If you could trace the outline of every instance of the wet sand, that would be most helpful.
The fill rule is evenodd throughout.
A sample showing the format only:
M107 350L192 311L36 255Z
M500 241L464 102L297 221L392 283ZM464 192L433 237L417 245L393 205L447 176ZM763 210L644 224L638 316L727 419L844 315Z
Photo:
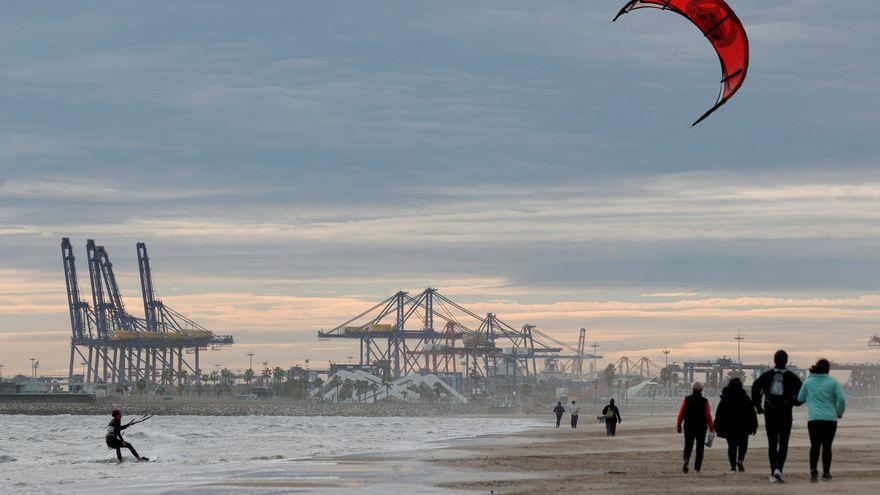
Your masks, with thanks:
M681 473L682 437L675 433L673 415L627 418L618 428L618 437L605 437L604 425L583 420L576 431L566 427L556 431L549 421L546 428L504 437L495 442L458 446L443 453L434 452L428 464L460 474L459 480L435 483L436 488L498 494L600 493L722 493L726 494L817 493L880 494L880 414L851 413L841 421L834 446L833 482L809 483L808 451L809 447L805 415L800 411L796 417L788 459L785 467L786 485L770 485L768 479L767 440L762 426L757 435L751 437L745 473L729 473L725 439L717 439L712 449L707 448L702 473Z

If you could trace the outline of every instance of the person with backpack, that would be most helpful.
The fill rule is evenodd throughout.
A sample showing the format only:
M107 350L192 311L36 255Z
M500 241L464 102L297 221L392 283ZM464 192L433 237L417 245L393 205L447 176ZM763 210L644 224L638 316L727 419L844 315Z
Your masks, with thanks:
M696 455L694 466L696 472L700 472L703 459L707 430L715 433L715 427L712 419L709 401L702 395L703 385L699 382L694 382L692 390L692 394L684 398L677 419L677 430L679 434L684 433L684 444L682 473L688 473L690 457L696 445Z
M830 371L830 362L825 359L820 359L810 370L810 374L802 386L798 395L798 401L807 403L808 413L808 429L811 446L810 455L811 482L818 482L818 476L817 467L821 448L823 470L822 481L831 481L830 467L832 459L832 444L836 433L838 420L843 417L846 407L844 392L839 382L829 375Z
M572 400L570 409L571 425L572 429L576 429L577 427L579 412L579 408L576 404L576 401Z
M758 422L755 409L743 386L741 379L736 377L731 379L729 383L722 391L717 409L714 422L717 436L726 438L728 446L728 457L731 472L745 472L744 462L748 447L749 436L757 433Z
M561 401L559 401L556 406L553 410L556 416L556 428L557 430L560 426L563 415L565 411L564 407L561 405Z
M604 416L606 429L606 435L611 437L616 436L616 427L618 423L622 422L618 407L615 404L615 400L611 398L608 405L605 406L602 411L602 415Z
M763 373L752 385L752 401L758 414L763 414L765 418L765 427L768 439L770 468L771 472L770 483L784 483L783 470L787 455L788 447L792 425L792 408L803 404L797 398L802 385L800 378L794 373L786 369L788 362L788 353L783 350L778 350L774 356L774 368Z

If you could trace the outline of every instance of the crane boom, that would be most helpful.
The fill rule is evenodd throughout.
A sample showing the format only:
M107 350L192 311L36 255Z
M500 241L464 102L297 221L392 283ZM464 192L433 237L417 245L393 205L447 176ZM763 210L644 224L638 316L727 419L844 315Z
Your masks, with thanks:
M140 277L143 301L147 327L148 331L159 332L159 318L160 308L158 307L162 302L155 300L155 292L153 286L152 277L148 254L145 243L141 242L136 244L137 250Z

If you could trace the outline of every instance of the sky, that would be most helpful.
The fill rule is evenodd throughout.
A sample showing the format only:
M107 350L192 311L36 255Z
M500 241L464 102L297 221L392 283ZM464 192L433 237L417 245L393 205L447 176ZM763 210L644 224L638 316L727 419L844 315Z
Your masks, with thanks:
M337 2L21 2L7 5L0 21L0 358L5 374L28 370L33 356L45 373L65 373L70 332L60 255L61 237L71 237L80 262L80 285L87 290L85 240L91 238L107 247L130 312L141 314L135 242L148 243L158 296L168 305L219 332L235 335L236 346L202 357L205 364L245 369L249 350L271 366L347 359L357 348L345 341L317 342L316 330L333 327L399 290L415 292L430 286L479 313L492 312L515 326L529 323L573 345L582 326L607 358L647 356L660 363L666 346L672 361L736 354L735 332L744 333L743 361L767 363L773 350L784 346L801 366L821 356L841 361L878 361L880 353L865 344L880 327L880 140L880 95L877 91L880 4L867 0L731 0L752 44L750 67L744 86L731 101L696 128L689 125L716 100L720 70L716 55L697 29L675 14L642 9L610 24L624 0L566 1Z

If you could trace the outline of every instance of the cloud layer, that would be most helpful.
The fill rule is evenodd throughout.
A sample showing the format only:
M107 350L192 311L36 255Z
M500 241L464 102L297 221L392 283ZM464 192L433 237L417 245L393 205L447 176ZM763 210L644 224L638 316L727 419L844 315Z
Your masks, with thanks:
M72 237L81 260L85 238L106 244L133 312L139 307L133 243L148 241L160 293L170 304L219 330L234 331L242 345L216 356L227 365L241 367L249 347L276 362L345 358L351 350L343 343L316 343L314 330L335 325L396 290L434 286L482 311L498 312L517 324L531 322L567 341L583 326L609 356L644 354L659 358L659 349L669 345L683 356L710 357L730 352L733 331L747 331L749 359L758 359L778 345L791 345L803 360L822 352L839 359L877 359L863 343L876 329L880 275L880 179L876 133L880 118L875 59L880 4L861 0L841 6L821 0L737 1L735 6L750 35L752 59L748 81L736 98L696 129L688 126L717 95L718 62L700 34L678 16L643 11L609 24L621 1L392 2L381 8L353 1L296 5L286 2L249 6L229 2L128 5L45 3L21 4L0 18L0 106L0 360L10 369L27 369L23 355L39 354L45 370L64 368L67 327L58 243L63 235Z

